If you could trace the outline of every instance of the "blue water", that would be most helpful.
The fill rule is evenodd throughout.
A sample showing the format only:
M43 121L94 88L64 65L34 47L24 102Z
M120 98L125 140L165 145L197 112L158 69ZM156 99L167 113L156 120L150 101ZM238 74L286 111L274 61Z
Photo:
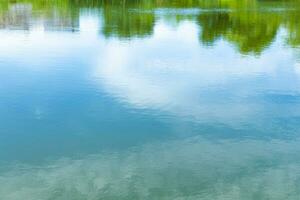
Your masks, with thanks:
M75 28L66 26L58 30L49 25L54 19L37 18L33 13L27 29L14 24L0 29L0 199L9 200L124 199L300 199L300 48L285 44L290 31L284 26L279 27L272 42L258 53L245 53L228 40L222 37L209 46L199 42L199 35L203 30L195 20L198 14L197 9L163 9L157 8L151 32L145 35L120 38L112 26L113 34L109 37L103 33L104 19L101 9L81 9ZM184 18L179 22L175 22L178 15Z

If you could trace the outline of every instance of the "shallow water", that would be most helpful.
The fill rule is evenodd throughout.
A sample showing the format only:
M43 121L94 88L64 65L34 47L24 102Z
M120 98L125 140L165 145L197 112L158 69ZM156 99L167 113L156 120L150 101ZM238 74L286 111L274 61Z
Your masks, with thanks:
M240 199L300 199L300 1L236 1L232 0L194 1L123 1L117 0L108 2L99 0L23 0L7 1L0 1L0 199L11 200L32 200L167 199Z

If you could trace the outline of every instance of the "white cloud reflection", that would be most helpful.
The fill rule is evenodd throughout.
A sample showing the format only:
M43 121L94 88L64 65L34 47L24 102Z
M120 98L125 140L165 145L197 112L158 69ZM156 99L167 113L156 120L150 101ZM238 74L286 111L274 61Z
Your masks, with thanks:
M299 95L300 89L294 85L300 82L294 72L294 60L292 50L282 48L283 44L279 39L259 57L249 56L243 56L236 52L234 48L224 41L219 41L214 48L206 48L199 45L197 25L191 22L184 22L176 29L169 27L162 23L156 25L153 38L144 41L139 40L123 43L113 40L105 45L106 51L99 61L98 67L94 72L101 85L105 87L107 92L113 95L122 101L136 108L160 109L180 116L184 116L198 120L214 120L224 122L246 120L261 113L266 107L256 99L261 100L261 95L275 92L280 95L291 94Z

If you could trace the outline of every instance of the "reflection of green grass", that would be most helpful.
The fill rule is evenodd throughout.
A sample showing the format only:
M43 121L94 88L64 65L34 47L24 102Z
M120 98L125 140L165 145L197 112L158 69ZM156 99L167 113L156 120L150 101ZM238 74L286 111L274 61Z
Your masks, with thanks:
M193 8L210 9L215 8L222 9L222 11L209 13L207 12L201 13L195 17L202 29L200 37L200 41L205 44L213 44L217 39L222 38L236 45L240 52L245 53L253 53L258 54L272 42L275 37L279 27L286 27L288 34L287 42L289 45L296 46L300 45L300 11L300 1L293 0L279 1L238 0L141 0L16 0L12 1L0 1L0 17L4 18L5 14L11 5L18 3L31 4L34 17L54 18L53 11L55 11L55 16L62 19L70 18L73 20L78 20L80 8L95 8L103 10L104 25L101 32L107 37L113 36L121 38L142 37L152 34L155 21L155 13L150 11L159 8ZM178 14L176 17L177 22L193 18ZM133 9L145 10L150 12L132 12Z

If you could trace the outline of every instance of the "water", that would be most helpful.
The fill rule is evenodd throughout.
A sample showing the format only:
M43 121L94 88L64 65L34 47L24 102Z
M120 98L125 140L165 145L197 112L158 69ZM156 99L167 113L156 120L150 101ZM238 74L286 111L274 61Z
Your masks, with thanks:
M224 199L236 200L258 199L300 199L300 1L211 0L188 1L178 0L149 1L53 0L2 0L0 7L0 200L31 200L168 199L173 200Z

